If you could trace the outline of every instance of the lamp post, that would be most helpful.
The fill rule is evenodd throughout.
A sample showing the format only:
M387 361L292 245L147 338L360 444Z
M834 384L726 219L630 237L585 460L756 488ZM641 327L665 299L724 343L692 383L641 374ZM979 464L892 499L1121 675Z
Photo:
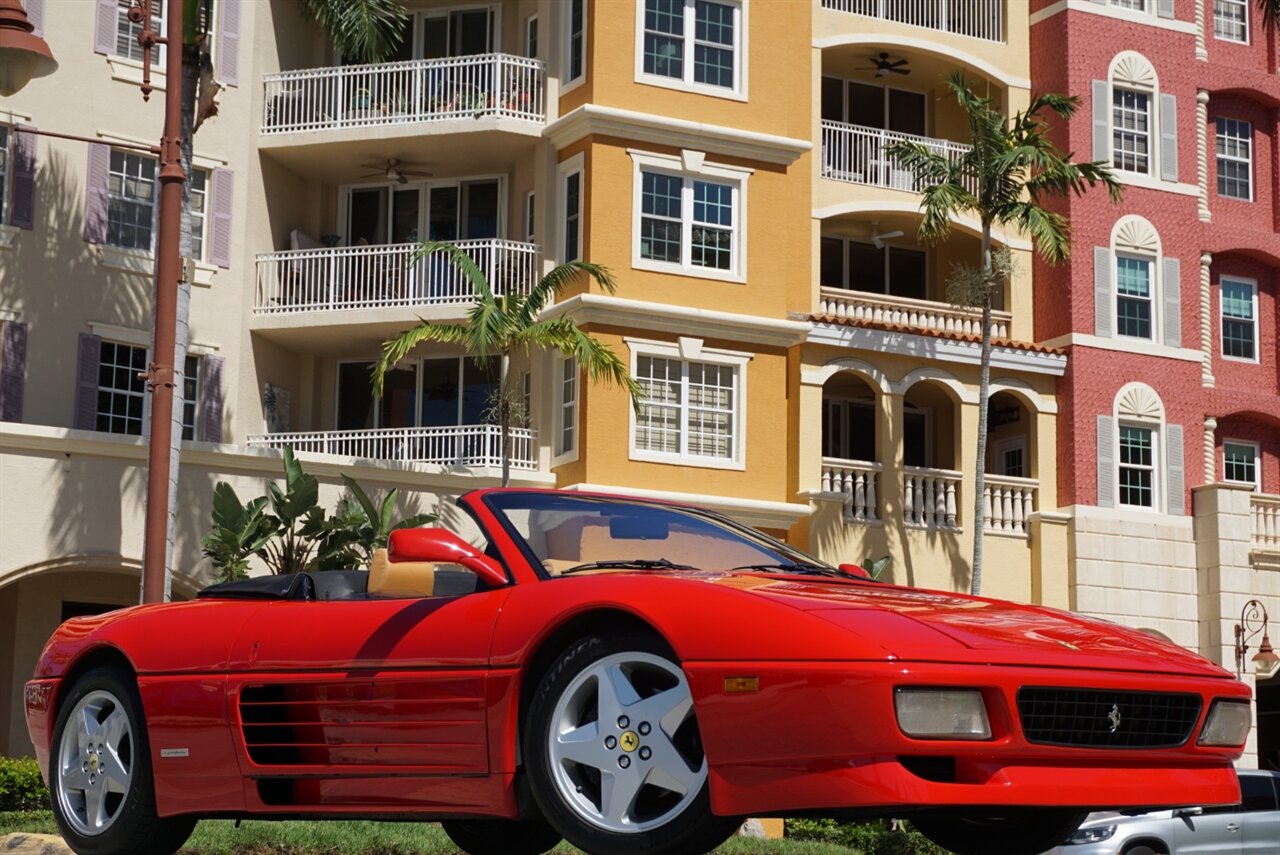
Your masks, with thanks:
M11 96L24 87L32 78L45 76L55 71L58 65L44 40L33 34L33 29L20 0L0 0L0 96Z
M1270 642L1267 627L1269 617L1265 607L1258 599L1251 599L1242 606L1240 621L1234 626L1236 667L1238 675L1246 673L1246 658L1249 648L1248 642L1261 633L1262 637L1258 647L1258 652L1249 660L1255 663L1257 674L1264 677L1268 676L1280 662L1280 655L1276 654Z

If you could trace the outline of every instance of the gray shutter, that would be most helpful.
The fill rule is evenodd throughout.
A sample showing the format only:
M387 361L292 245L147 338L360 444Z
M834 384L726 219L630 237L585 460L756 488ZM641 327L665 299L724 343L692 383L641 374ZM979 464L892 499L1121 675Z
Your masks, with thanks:
M14 156L12 186L12 197L9 214L9 225L19 228L30 230L34 226L37 138L35 134L22 131L35 131L34 127L27 125L18 125L14 137Z
M1160 18L1172 19L1175 17L1174 0L1158 0L1157 7L1157 13Z
M97 53L109 55L115 54L117 48L118 8L116 0L96 0L94 49Z
M82 430L97 430L97 421L98 376L101 357L101 337L87 333L81 333L79 337L77 387L74 416L74 428Z
M24 5L27 17L33 28L32 34L38 37L43 37L44 31L45 0L24 0Z
M201 410L201 424L200 439L205 442L222 443L223 404L225 395L224 374L224 356L203 356L203 376L201 386L201 399L199 403Z
M22 421L24 386L27 350L27 323L8 321L3 324L2 355L0 365L0 421L17 422Z
M233 208L234 182L234 171L222 168L214 168L212 176L210 257L210 262L221 268L229 268L231 256L231 224Z
M1115 455L1115 422L1111 416L1099 415L1097 419L1097 493L1096 502L1098 507L1107 508L1115 507L1116 480Z
M1181 330L1182 326L1181 303L1180 260L1176 258L1165 258L1163 262L1162 284L1163 294L1163 334L1164 344L1171 347L1182 347Z
M103 144L88 144L88 168L86 182L86 193L83 237L86 242L100 244L105 242L107 231L108 199L108 187L110 163L110 147Z
M1095 334L1100 337L1110 338L1114 336L1113 327L1113 315L1112 254L1110 248L1094 247L1094 264Z
M1092 83L1092 113L1093 119L1092 160L1111 162L1111 106L1110 87L1107 81L1095 80Z
M239 86L238 72L239 52L241 37L241 0L220 0L217 7L218 25L218 46L216 55L215 72L218 82L229 86Z
M1168 181L1178 181L1178 173L1177 102L1175 96L1163 93L1160 97L1161 166L1161 178Z
M1181 425L1167 424L1165 429L1167 469L1167 498L1168 504L1167 513L1175 515L1186 515L1186 505L1184 468L1183 429Z

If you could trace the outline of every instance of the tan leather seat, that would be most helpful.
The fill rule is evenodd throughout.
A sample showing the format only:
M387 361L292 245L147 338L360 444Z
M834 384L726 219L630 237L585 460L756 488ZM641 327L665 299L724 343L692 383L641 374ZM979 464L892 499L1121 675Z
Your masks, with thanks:
M394 597L430 597L434 594L436 564L429 562L393 562L389 560L387 548L376 549L369 569L368 592L369 596Z

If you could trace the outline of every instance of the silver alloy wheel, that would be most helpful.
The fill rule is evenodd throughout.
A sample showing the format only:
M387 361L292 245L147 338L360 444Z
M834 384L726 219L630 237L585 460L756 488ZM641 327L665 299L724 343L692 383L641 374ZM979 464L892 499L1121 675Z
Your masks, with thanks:
M699 794L707 778L707 763L696 734L692 696L680 666L660 656L634 650L611 655L594 662L577 675L557 700L547 738L553 778L563 800L588 824L609 832L631 834L658 828L678 817Z
M121 701L111 692L96 689L78 702L67 720L58 750L56 772L59 781L58 796L61 810L66 820L78 834L88 837L100 835L114 823L124 807L133 772L135 742L128 716Z

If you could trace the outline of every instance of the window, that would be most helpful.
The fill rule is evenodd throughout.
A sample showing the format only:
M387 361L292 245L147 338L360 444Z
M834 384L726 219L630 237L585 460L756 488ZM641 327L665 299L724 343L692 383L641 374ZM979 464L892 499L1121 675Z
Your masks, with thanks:
M143 61L143 50L138 41L138 36L143 28L141 23L136 24L129 19L128 10L134 6L134 0L117 0L116 55L139 62ZM160 2L152 2L152 30L162 35L166 32L164 10L167 4ZM152 67L164 68L163 45L156 45L151 52Z
M585 77L585 32L586 0L568 0L567 29L566 47L567 51L564 75L566 84L565 89L569 88L568 84L572 84L582 81Z
M644 0L642 9L640 77L648 78L650 82L676 81L687 86L706 87L712 90L739 91L741 20L742 7L737 3L715 2L711 0Z
M734 264L735 229L734 225L735 189L732 185L652 172L642 172L641 223L640 258L677 266L732 271Z
M1155 508L1155 431L1151 428L1125 424L1120 424L1119 429L1119 501L1122 506L1145 508Z
M928 255L922 250L886 246L879 248L871 243L837 237L824 236L821 240L821 285L873 293L879 293L913 299L928 299L927 279Z
M153 242L153 228L156 205L156 182L157 162L155 158L145 155L113 149L110 154L108 186L107 244L118 247L151 251Z
M1216 121L1217 132L1216 136L1218 183L1219 196L1248 201L1252 199L1252 127L1249 122L1219 117Z
M1116 257L1117 273L1117 286L1116 309L1117 329L1118 335L1147 339L1152 339L1153 313L1152 282L1153 261L1120 255Z
M530 428L532 425L532 394L531 373L525 370L522 380L521 417L519 421L520 426L524 428Z
M444 427L497 423L495 407L498 384L498 360L492 359L482 364L473 357L425 358L392 370L386 377L381 397L374 397L371 385L372 362L343 362L338 364L336 425L337 430L359 430L379 428Z
M637 457L656 459L696 458L706 462L731 464L739 458L739 426L741 365L717 363L638 353L635 359L634 376L646 394L635 420L634 447Z
M560 361L556 454L560 456L572 454L576 451L576 424L579 372L576 360L566 359Z
M535 15L529 17L526 22L525 56L529 58L536 58L538 55L538 17Z
M582 218L581 191L581 171L574 171L564 175L563 182L564 217L563 226L564 227L562 259L565 263L581 259L581 222Z
M1277 810L1277 797L1272 776L1264 774L1243 774L1238 777L1242 792L1242 807L1245 812L1268 812Z
M822 81L821 108L822 119L847 123L858 126L921 136L927 135L927 97L922 93L891 87L877 86L837 77L823 76ZM875 150L867 153L878 158L880 146L887 144L890 140L877 138L871 144Z
M874 400L824 397L822 402L823 420L822 451L824 457L857 461L873 461L877 460L876 411Z
M143 432L146 385L139 373L147 370L147 349L142 347L102 340L100 348L98 382L96 431L141 436Z
M10 196L9 187L11 171L11 148L13 137L12 128L7 125L0 124L0 223L9 223L7 207Z
M1110 6L1138 11L1146 11L1145 4L1146 0L1109 0Z
M1247 44L1249 40L1248 23L1248 0L1214 0L1214 36L1219 39Z
M208 190L210 182L209 171L193 167L190 175L189 196L191 239L191 258L199 260L205 259L208 218Z
M1225 481L1251 485L1256 491L1261 489L1258 461L1259 457L1259 446L1255 443L1228 440L1223 442L1224 476Z
M535 216L535 195L533 191L526 193L525 206L525 238L527 242L531 243L535 242L535 229L536 225Z
M1114 87L1112 100L1113 166L1119 170L1147 174L1150 166L1150 96L1146 93Z
M194 440L197 435L199 416L199 398L202 379L201 374L201 361L198 356L187 355L184 363L182 408L182 440Z
M1221 321L1222 353L1225 358L1257 361L1257 284L1249 280L1234 279L1223 277L1221 281Z

